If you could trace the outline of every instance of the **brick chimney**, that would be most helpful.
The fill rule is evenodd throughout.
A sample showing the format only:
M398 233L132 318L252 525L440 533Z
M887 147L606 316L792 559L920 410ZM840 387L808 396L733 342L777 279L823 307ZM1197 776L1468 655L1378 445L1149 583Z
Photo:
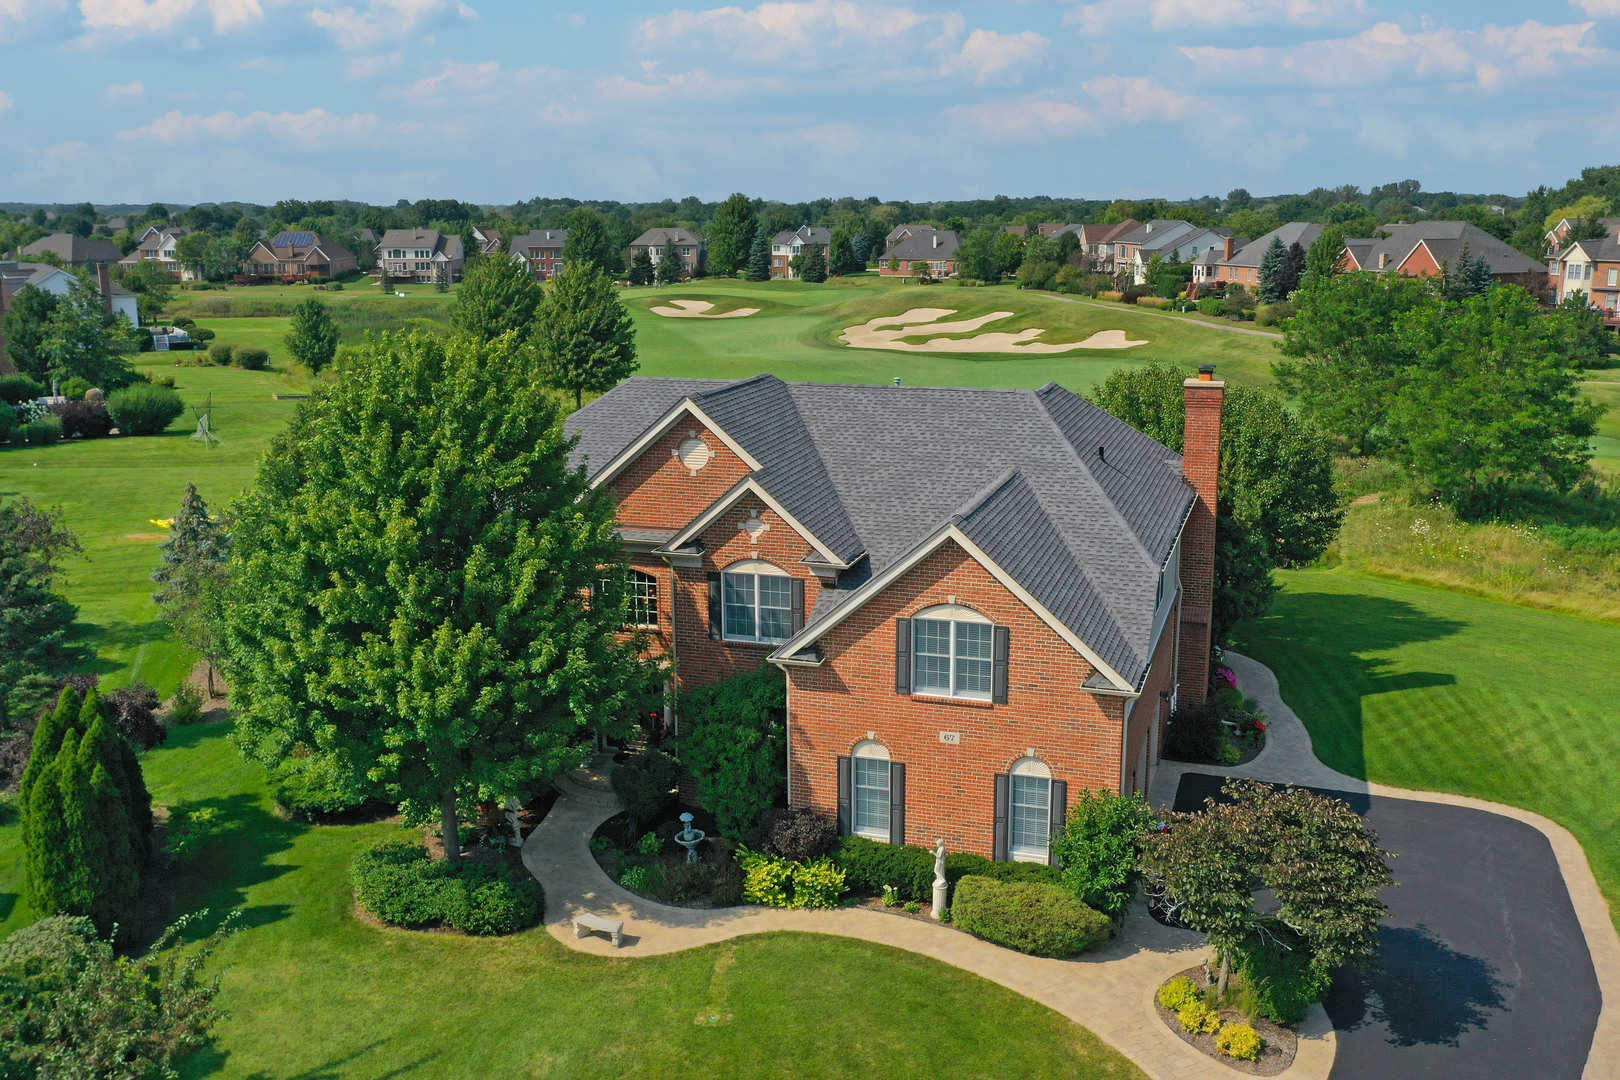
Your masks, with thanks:
M1224 237L1224 248L1223 261L1231 259L1235 253L1235 237L1231 236Z
M1212 639L1211 626L1216 535L1217 491L1225 381L1214 379L1214 365L1200 365L1197 378L1184 380L1185 415L1183 473L1195 490L1197 497L1183 532L1180 562L1182 592L1178 665L1178 706L1202 703L1207 696Z
M110 271L107 263L101 262L96 264L96 273L98 286L102 301L105 315L109 318L113 316L113 304L111 288Z

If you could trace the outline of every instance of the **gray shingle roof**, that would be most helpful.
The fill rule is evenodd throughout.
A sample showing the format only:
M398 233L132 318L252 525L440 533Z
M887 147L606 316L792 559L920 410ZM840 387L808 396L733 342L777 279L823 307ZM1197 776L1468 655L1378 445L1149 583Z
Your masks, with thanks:
M532 249L548 250L553 249L560 250L565 245L567 237L567 229L536 229L514 237L508 242L508 250L513 253L525 254Z
M780 232L773 237L771 241L772 245L791 245L796 239L805 244L816 244L826 248L830 246L833 231L829 228L805 225L796 230Z
M1190 223L1177 219L1154 219L1130 230L1112 237L1110 243L1142 245L1152 240L1183 235L1191 232L1195 228Z
M1222 265L1259 268L1274 238L1280 240L1285 249L1297 242L1307 249L1322 234L1324 227L1318 224L1302 222L1288 222L1276 229L1262 235L1235 252L1231 259L1225 261Z
M1055 383L1036 391L791 383L764 375L738 382L634 377L570 418L566 429L579 437L573 458L595 476L687 396L764 467L752 477L823 543L857 568L841 575L838 589L823 592L810 616L811 626L842 605L860 584L908 556L953 522L1131 685L1138 688L1148 665L1159 576L1195 497L1180 472L1180 456Z
M911 227L910 234L892 243L884 253L882 259L898 258L902 260L929 260L936 261L953 259L960 242L960 236L953 230L938 230L921 226Z
M1391 233L1388 238L1376 241L1370 249L1363 267L1372 270L1379 270L1379 256L1388 254L1388 270L1398 266L1421 244L1425 243L1437 259L1453 263L1460 257L1462 248L1466 243L1472 259L1484 259L1490 266L1493 274L1516 274L1546 272L1545 262L1532 259L1471 223L1459 221L1428 221L1405 225L1384 225L1381 230Z

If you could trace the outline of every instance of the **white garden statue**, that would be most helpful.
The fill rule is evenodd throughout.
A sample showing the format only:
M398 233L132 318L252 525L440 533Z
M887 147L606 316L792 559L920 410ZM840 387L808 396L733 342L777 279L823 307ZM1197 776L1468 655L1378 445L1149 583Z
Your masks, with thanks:
M935 876L933 884L933 904L932 915L934 919L939 920L946 906L948 890L945 867L946 863L946 852L944 840L939 838L935 855Z
M514 796L509 796L504 803L505 814L513 833L509 841L510 846L522 847L522 834L519 813L520 805Z

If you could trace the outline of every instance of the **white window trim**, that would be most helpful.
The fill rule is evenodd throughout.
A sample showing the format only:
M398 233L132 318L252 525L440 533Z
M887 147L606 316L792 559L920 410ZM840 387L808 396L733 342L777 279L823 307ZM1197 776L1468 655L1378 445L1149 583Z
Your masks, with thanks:
M992 687L984 691L957 690L958 658L958 625L966 624L991 626L993 621L973 609L954 604L945 604L924 609L914 615L911 622L912 632L911 655L913 692L921 696L944 697L966 700L989 701L993 699L994 667L994 635L992 629L990 658ZM924 620L950 623L948 689L918 687L916 681L919 668L917 646L917 623Z
M862 828L856 824L860 819L860 793L862 789L858 782L858 772L855 762L859 760L879 760L887 764L891 761L888 750L883 744L873 740L864 740L856 745L851 755L850 782L850 826L852 834L884 842L890 842L891 833L889 828ZM885 820L892 824L890 805L893 796L892 773L885 769L883 789L885 801L883 807Z
M752 586L754 626L758 629L762 624L759 581L760 577L777 577L790 580L792 576L778 566L763 560L749 559L732 564L721 571L722 598L721 602L722 640L762 644L779 644L792 636L791 623L788 635L780 638L742 635L731 632L726 614L726 604L724 590L726 576L747 576L755 579Z
M1023 757L1009 771L1008 798L1008 856L1012 861L1023 862L1048 863L1050 856L1050 838L1037 849L1028 847L1018 847L1014 845L1012 835L1012 821L1015 811L1012 777L1032 777L1046 780L1046 790L1047 820L1051 821L1051 803L1053 796L1050 768L1043 762L1034 757Z

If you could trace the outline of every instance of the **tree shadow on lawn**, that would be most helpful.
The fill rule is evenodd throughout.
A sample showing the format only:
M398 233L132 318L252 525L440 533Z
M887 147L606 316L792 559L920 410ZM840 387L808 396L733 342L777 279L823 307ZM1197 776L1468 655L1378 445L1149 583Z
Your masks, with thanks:
M1408 690L1454 685L1458 679L1452 673L1398 670L1395 660L1383 655L1408 645L1446 638L1468 628L1469 623L1436 616L1404 601L1358 593L1321 592L1304 589L1279 593L1270 615L1238 628L1237 649L1265 663L1278 673L1285 696L1306 723L1319 756L1334 769L1358 778L1366 778L1363 732L1363 703L1368 697Z
M246 1080L343 1080L361 1075L346 1067L351 1065L364 1056L385 1046L388 1040L376 1040L349 1053L296 1073L276 1074L258 1069L248 1075ZM202 1077L216 1074L224 1069L230 1053L211 1043L188 1060L182 1074L188 1077ZM367 1075L368 1080L389 1080L408 1075L440 1056L436 1051L404 1065Z
M270 863L272 857L287 850L310 827L283 819L267 811L256 794L242 793L190 801L189 807L213 809L224 828L206 841L180 865L175 914L206 909L208 913L186 927L185 940L198 941L211 934L232 911L241 911L234 923L239 931L268 925L289 916L292 910L288 904L245 906L249 889L300 869L295 865Z
M1457 1047L1463 1034L1471 1030L1488 1028L1491 1014L1507 1009L1496 967L1484 959L1457 952L1422 924L1415 927L1384 927L1380 929L1380 958L1383 970L1364 974L1344 970L1337 975L1325 1005L1336 1029L1348 1031L1368 1022L1381 1025L1388 1031L1385 1041L1396 1048L1426 1045Z
M146 622L123 622L107 625L77 621L68 635L72 645L93 650L97 654L80 668L83 672L100 676L125 669L129 663L104 658L100 654L104 648L131 649L168 640L172 637L167 623L156 619Z

